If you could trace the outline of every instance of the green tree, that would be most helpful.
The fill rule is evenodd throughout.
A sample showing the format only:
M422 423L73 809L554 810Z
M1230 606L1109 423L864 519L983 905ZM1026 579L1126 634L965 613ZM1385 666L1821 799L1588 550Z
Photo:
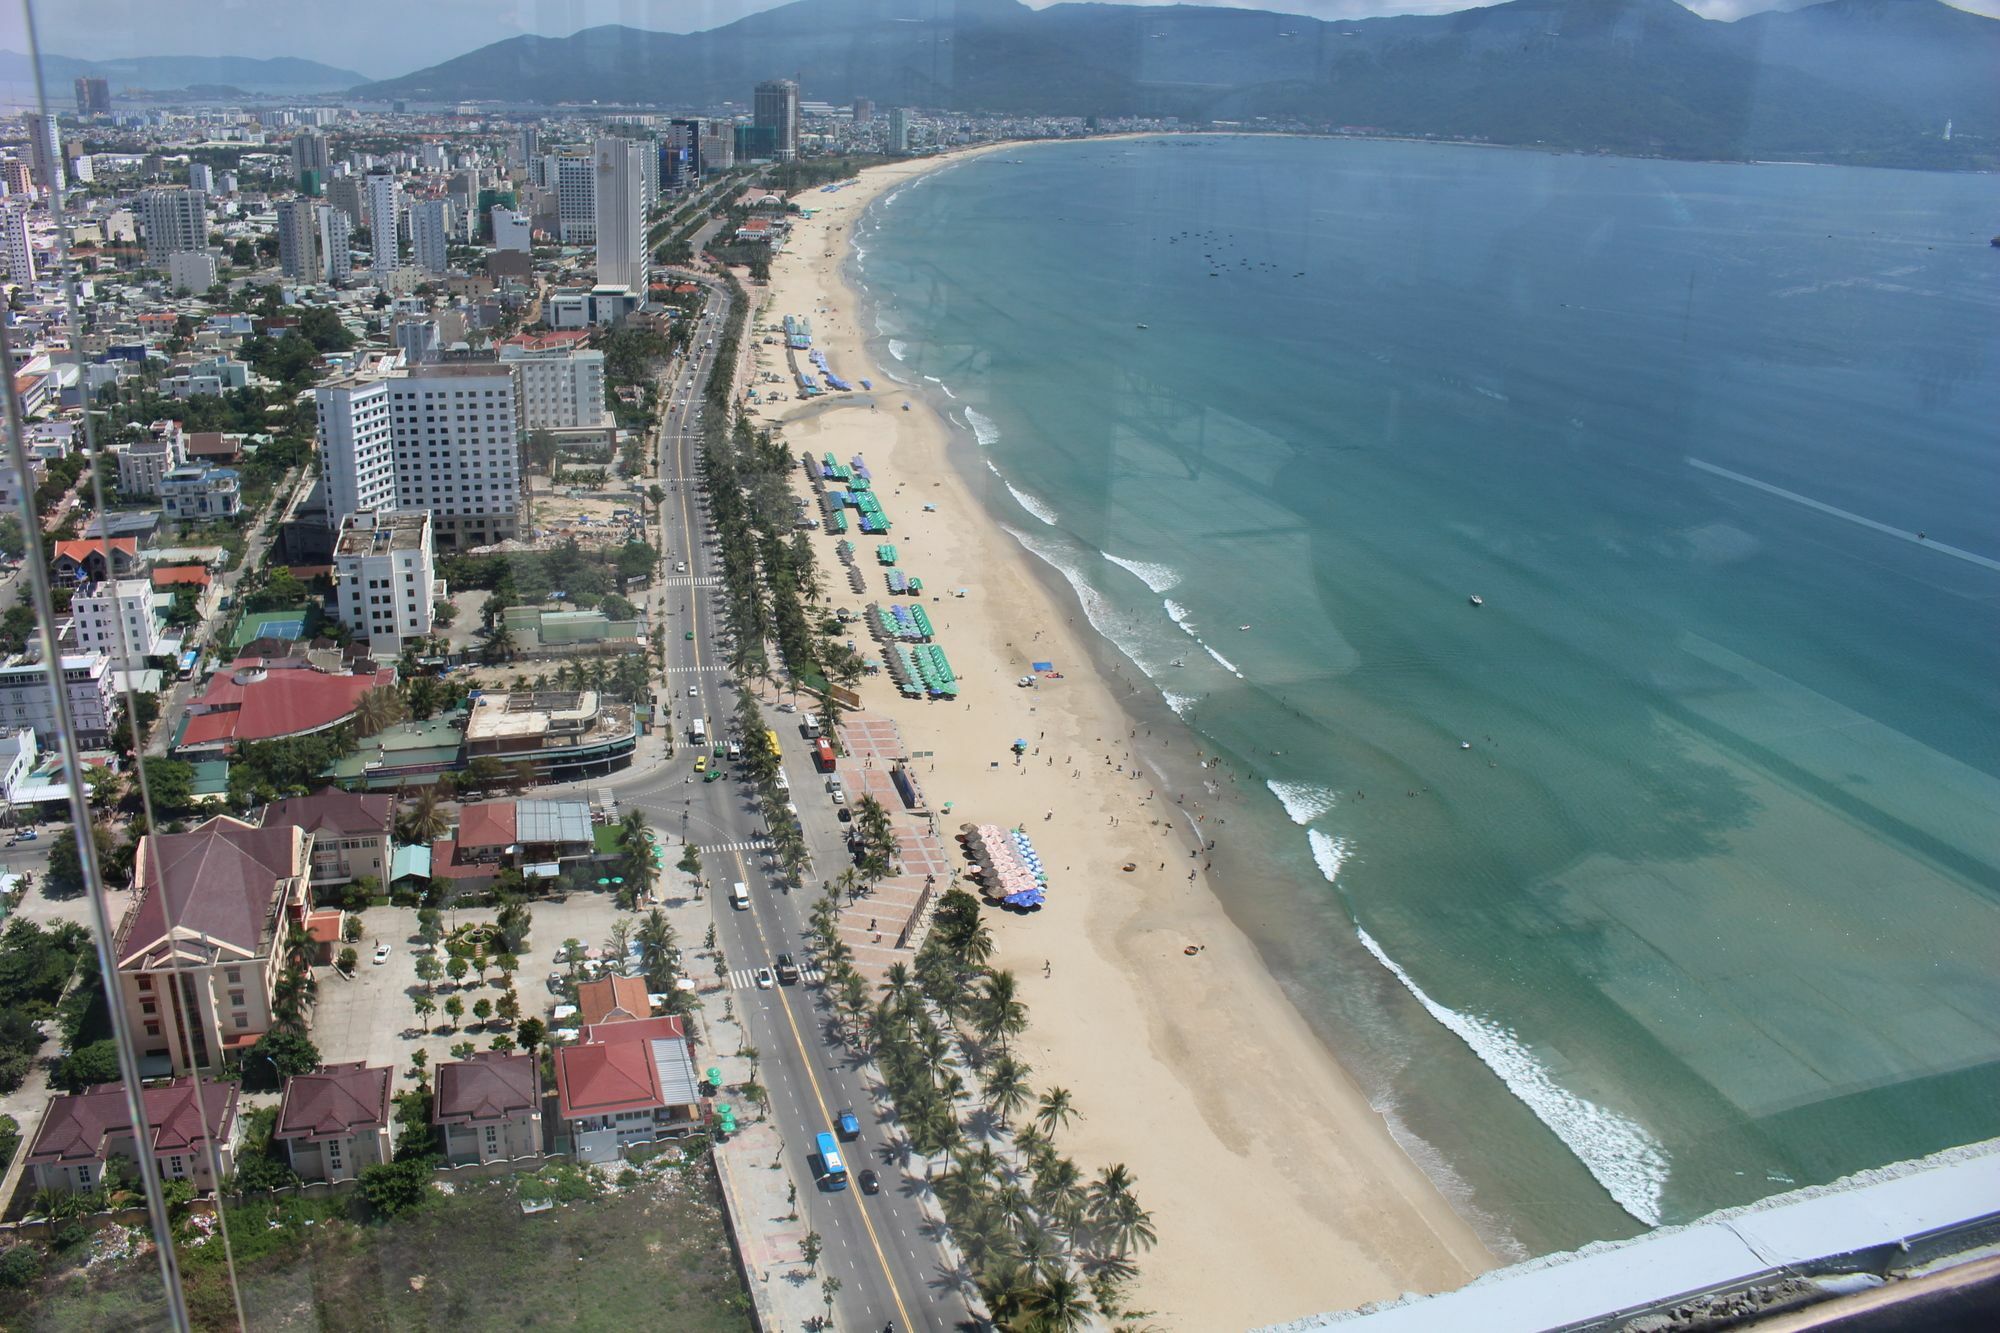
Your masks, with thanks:
M809 1272L816 1272L818 1263L823 1253L823 1237L815 1230L809 1230L801 1243L801 1257L807 1265Z
M412 1158L364 1168L359 1177L359 1192L376 1214L386 1218L402 1215L423 1206L429 1194L430 1165L424 1160Z
M122 1076L119 1066L116 1040L104 1039L81 1047L62 1059L52 1073L52 1080L70 1092L77 1092L89 1086L118 1081Z
M242 1066L245 1089L253 1091L275 1089L283 1079L297 1074L313 1072L321 1067L321 1055L314 1043L301 1033L273 1030L261 1037L243 1056Z

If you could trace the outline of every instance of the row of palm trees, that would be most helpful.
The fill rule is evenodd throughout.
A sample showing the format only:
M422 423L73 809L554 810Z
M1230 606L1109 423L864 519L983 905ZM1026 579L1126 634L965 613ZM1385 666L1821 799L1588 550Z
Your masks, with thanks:
M1151 1216L1138 1201L1131 1171L1118 1163L1089 1178L1056 1148L1057 1135L1080 1116L1071 1093L1060 1086L1034 1093L1031 1067L1010 1049L1029 1021L1013 973L989 965L995 947L976 898L955 888L942 896L929 936L913 967L893 963L873 994L838 932L840 886L835 884L814 906L810 917L836 1028L846 1040L872 1054L913 1148L927 1156L947 1154L951 1165L933 1184L969 1273L997 1327L1010 1330L1080 1330L1098 1317L1115 1322L1142 1317L1124 1308L1124 1287L1137 1273L1136 1255L1157 1241Z

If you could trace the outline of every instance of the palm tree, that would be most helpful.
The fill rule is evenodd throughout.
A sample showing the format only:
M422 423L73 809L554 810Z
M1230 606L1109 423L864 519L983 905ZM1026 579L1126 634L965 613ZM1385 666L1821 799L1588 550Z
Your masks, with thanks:
M1097 1223L1106 1220L1132 1191L1135 1183L1133 1174L1120 1162L1103 1168L1087 1189L1091 1221Z
M1017 997L1018 985L1012 973L1004 969L987 974L982 995L977 1006L977 1027L982 1039L990 1043L996 1041L1005 1042L1025 1030L1028 1020L1026 1007Z
M983 1083L987 1105L1003 1122L1010 1120L1032 1102L1033 1095L1029 1085L1031 1067L1009 1055L1002 1055L989 1069Z
M648 821L644 811L635 808L629 811L622 820L617 838L618 845L622 850L635 855L650 854L651 842L648 836Z
M1052 1138L1057 1128L1066 1127L1071 1120L1081 1115L1074 1108L1072 1095L1064 1088L1054 1087L1040 1097L1035 1117L1046 1135Z
M397 833L398 839L407 844L428 845L444 837L450 828L450 821L435 787L426 786L420 790L415 800L399 815Z
M1024 1317L1019 1327L1035 1329L1037 1333L1071 1333L1088 1328L1095 1310L1085 1288L1066 1272L1042 1272L1037 1281L1030 1285L1019 1300L1019 1308Z
M400 694L392 687L380 686L362 693L356 701L353 725L357 736L366 737L374 736L403 719L406 714L406 707Z
M884 979L880 987L889 1001L897 1002L910 993L912 985L909 968L902 961L894 962L886 971Z
M1157 1234L1149 1212L1139 1205L1134 1196L1126 1195L1102 1227L1102 1233L1121 1257L1128 1254L1132 1248L1151 1249L1157 1241Z

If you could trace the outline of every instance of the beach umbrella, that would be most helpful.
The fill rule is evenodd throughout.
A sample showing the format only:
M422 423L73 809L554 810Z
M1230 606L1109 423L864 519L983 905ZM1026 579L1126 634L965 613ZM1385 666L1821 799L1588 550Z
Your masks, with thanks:
M710 1067L705 1072L706 1080L713 1086L719 1088L722 1083L722 1074L718 1067Z
M601 877L595 882L600 886L608 886L611 881L607 878Z

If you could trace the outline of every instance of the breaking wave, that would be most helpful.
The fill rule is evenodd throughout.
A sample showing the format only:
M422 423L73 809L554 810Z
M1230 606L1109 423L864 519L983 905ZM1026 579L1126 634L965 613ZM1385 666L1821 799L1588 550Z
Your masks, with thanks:
M1168 565L1152 562L1130 560L1106 553L1105 559L1135 575L1155 593L1164 593L1181 583L1181 575Z
M1338 874L1350 852L1351 846L1347 839L1327 834L1318 830L1308 830L1308 839L1315 862L1329 883L1336 883Z
M978 444L982 447L990 447L1002 437L996 422L974 408L968 406L964 411L967 423L971 426Z
M1327 787L1314 784L1271 779L1265 784L1280 801L1290 819L1297 825L1305 826L1334 807L1338 794Z

